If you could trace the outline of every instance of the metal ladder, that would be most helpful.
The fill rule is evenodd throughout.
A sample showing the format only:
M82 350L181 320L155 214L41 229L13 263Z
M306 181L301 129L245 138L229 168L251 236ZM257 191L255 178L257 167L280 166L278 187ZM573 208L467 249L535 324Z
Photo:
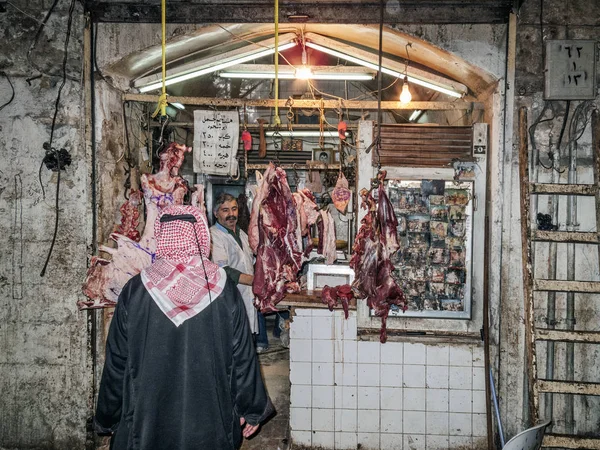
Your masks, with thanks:
M555 292L600 293L600 282L539 279L534 278L532 260L533 242L538 241L564 243L600 244L600 121L597 110L592 113L592 140L594 159L594 184L567 184L529 183L529 158L526 108L519 109L519 160L521 187L521 227L523 251L523 279L525 299L525 322L529 393L528 402L531 420L535 425L539 419L539 395L543 393L600 396L600 382L580 382L569 380L539 379L537 373L536 343L540 341L593 344L600 344L600 331L564 330L549 328L536 328L534 314L534 292L540 291ZM533 230L531 225L530 206L530 196L540 194L586 196L596 196L596 232L551 231ZM542 446L548 448L591 449L600 449L600 437L589 437L570 434L554 434L550 433L545 435ZM600 245L598 247L600 259Z

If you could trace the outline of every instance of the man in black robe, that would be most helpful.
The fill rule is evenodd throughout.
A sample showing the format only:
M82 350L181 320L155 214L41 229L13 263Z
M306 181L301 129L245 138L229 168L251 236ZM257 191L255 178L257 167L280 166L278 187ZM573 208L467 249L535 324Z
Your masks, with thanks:
M151 266L132 278L123 288L111 323L106 345L106 359L99 392L95 420L96 430L101 433L112 433L111 449L171 450L205 449L212 450L240 448L243 437L249 437L257 431L259 424L274 412L272 404L264 388L243 302L236 286L219 267L208 259L210 240L206 219L199 209L189 206L172 206L164 210L154 226L157 243L156 261Z

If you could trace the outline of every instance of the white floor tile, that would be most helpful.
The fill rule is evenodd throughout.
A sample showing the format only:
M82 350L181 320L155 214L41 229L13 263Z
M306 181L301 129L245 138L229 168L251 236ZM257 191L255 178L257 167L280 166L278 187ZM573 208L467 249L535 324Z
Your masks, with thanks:
M472 436L472 415L465 413L450 413L449 418L449 434L453 436Z
M357 420L358 416L358 411L355 409L335 409L335 431L346 432L351 432L356 433L358 430Z
M427 365L432 365L447 366L449 363L449 345L428 345L426 349L427 356L426 361Z
M351 340L356 341L357 335L357 319L355 315L351 315L347 320L343 317L335 317L335 335L336 339L343 340Z
M312 338L315 339L334 340L334 323L332 317L313 317L312 326ZM314 310L315 314L319 310Z
M414 343L404 343L404 353L403 364L408 365L424 365L426 362L426 348L424 344Z
M485 363L484 349L485 348L477 346L479 347L473 347L473 366L476 367L484 367Z
M296 384L311 385L312 377L312 364L309 362L295 362L291 361L290 364L290 381L292 384Z
M356 341L345 340L343 341L336 341L335 350L335 362L350 363L356 363L358 360L358 346Z
M472 438L469 436L450 436L449 439L449 448L453 449L456 448L464 449L468 449L472 448Z
M429 411L444 412L448 412L449 408L449 391L446 389L426 389L426 410Z
M312 439L312 447L330 448L334 448L334 432L320 431L314 431Z
M473 414L472 419L473 419L472 424L472 434L475 438L475 436L487 436L487 414Z
M449 441L448 436L442 436L426 435L426 446L427 450L447 450L449 447Z
M358 382L358 364L354 363L335 363L335 384L339 386L356 386Z
M403 364L403 350L404 344L400 342L387 342L386 344L381 346L381 364Z
M379 387L360 387L358 390L358 407L360 410L364 410L368 409L373 410L380 410L380 394Z
M312 431L332 431L334 428L334 409L322 409L312 408Z
M403 448L413 450L425 450L426 448L425 435L407 434L405 432L404 437Z
M358 438L358 434L353 432L335 432L335 450L355 450L357 447Z
M365 364L380 364L380 347L383 345L378 342L362 341L358 341L358 362Z
M472 362L473 357L471 345L453 345L449 347L450 351L449 355L449 366L455 366L470 367L473 365Z
M404 364L403 369L403 387L421 388L425 387L425 365L408 365Z
M441 435L448 436L449 417L448 413L444 412L429 412L429 410L426 414L426 431L427 435Z
M357 387L353 386L335 386L335 407L337 408L350 409L357 410L358 400L358 392Z
M380 429L380 412L377 410L368 410L358 409L358 432L379 433Z
M295 339L291 339L290 344L290 362L312 362L312 340Z
M403 435L401 434L385 433L381 433L380 438L380 450L403 450Z
M428 388L439 389L448 389L449 383L449 366L437 366L427 365L426 370L426 385Z
M292 430L304 431L308 431L312 430L311 417L311 408L290 408L290 426Z
M455 412L472 413L472 391L468 390L449 390L449 412Z
M485 390L486 375L484 367L473 367L473 390Z
M380 366L381 370L381 386L396 387L402 387L402 377L403 369L402 365L398 364L383 364Z
M334 363L334 341L330 340L316 340L316 339L312 341L312 362L319 362Z
M292 440L295 446L299 446L312 447L312 431L300 431L292 429L291 434Z
M372 433L358 432L358 443L361 447L360 446L361 450L379 450L379 433Z
M473 391L472 396L473 394L473 413L486 413L486 391Z
M312 387L309 385L301 385L295 384L291 386L290 397L290 406L302 408L303 407L310 408L312 405Z
M358 386L380 386L380 364L364 364L358 363Z
M312 408L334 408L334 386L312 386Z
M425 412L415 411L409 411L403 410L403 432L406 434L425 434Z
M403 409L413 411L424 411L426 406L426 394L424 388L406 388L406 386L403 390Z
M470 390L472 387L472 367L455 367L451 366L449 369L449 389L457 389Z
M334 382L334 366L333 362L331 363L312 363L312 385L324 385L333 386Z
M294 339L306 339L310 340L312 337L311 332L312 334L312 321L311 317L296 316L293 321L290 325L290 336L292 343ZM300 309L295 310L299 311Z
M381 433L402 433L402 411L389 411L381 410L380 413L380 417Z
M403 389L399 387L382 387L380 391L380 404L382 410L403 410Z

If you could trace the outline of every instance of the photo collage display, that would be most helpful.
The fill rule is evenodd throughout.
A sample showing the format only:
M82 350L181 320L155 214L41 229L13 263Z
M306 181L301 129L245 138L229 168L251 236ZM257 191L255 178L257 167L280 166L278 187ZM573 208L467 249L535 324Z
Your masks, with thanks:
M400 246L399 251L392 255L392 262L396 268L394 275L405 293L410 311L463 311L465 306L465 288L467 280L468 242L470 238L470 221L472 184L438 180L402 181L391 179L388 183L388 194L398 221L397 229Z

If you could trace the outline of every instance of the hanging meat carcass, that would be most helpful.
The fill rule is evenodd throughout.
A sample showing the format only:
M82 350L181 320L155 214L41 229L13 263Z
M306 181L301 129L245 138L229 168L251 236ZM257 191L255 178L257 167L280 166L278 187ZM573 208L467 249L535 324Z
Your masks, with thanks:
M319 238L318 253L322 255L325 259L326 264L333 264L337 257L335 226L334 220L330 212L326 210L321 210L320 212L321 220L317 226L318 228Z
M348 188L348 181L342 172L340 170L338 177L335 188L333 190L331 196L333 203L336 208L340 213L344 214L346 213L346 209L351 197L351 192Z
M110 234L110 238L117 243L117 248L110 247L105 245L99 247L100 251L110 254L111 260L93 255L82 289L88 300L78 302L78 308L83 309L109 307L115 306L122 288L129 279L151 264L156 250L156 243L154 235L154 223L161 210L167 206L181 204L187 191L185 180L178 175L186 152L191 152L192 148L172 142L160 155L160 169L158 173L151 175L143 174L141 178L142 189L146 206L146 220L145 227L139 242L135 241L124 235L116 232ZM126 222L134 219L125 218ZM127 209L129 214L133 209Z
M348 319L349 311L349 302L354 296L351 286L346 284L334 287L324 286L322 290L321 297L322 303L327 304L329 309L331 312L336 305L337 307L338 301L341 302L344 313L346 319Z
M275 305L281 301L288 292L298 292L300 288L296 278L302 262L301 234L298 224L296 207L287 180L285 170L270 164L260 182L253 205L249 231L258 234L258 244L256 250L256 259L254 276L253 291L256 297L256 306L263 312L276 311ZM256 223L256 230L251 229Z
M361 227L356 237L350 262L350 267L354 270L355 278L352 286L358 298L366 298L368 306L383 320L380 335L380 340L383 344L387 339L386 327L387 319L391 305L397 305L403 310L407 309L404 294L391 274L395 268L389 258L399 249L397 237L397 221L391 204L385 191L383 183L386 174L384 170L378 177L378 202L375 201L370 191L363 189L360 193L362 201L361 208L367 208L368 212L361 222Z

